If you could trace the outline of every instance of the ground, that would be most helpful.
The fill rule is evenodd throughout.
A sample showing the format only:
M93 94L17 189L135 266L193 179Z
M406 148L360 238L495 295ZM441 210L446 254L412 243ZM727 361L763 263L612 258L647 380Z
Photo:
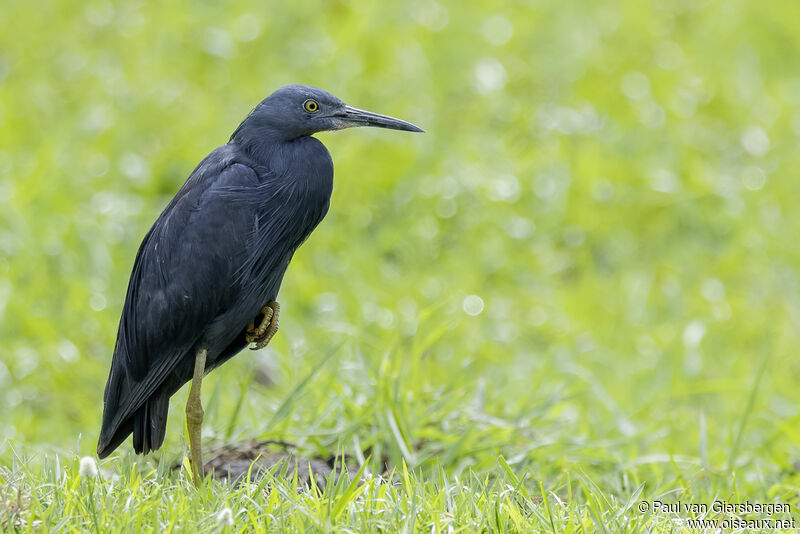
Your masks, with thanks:
M800 216L796 206L800 132L800 4L792 1L509 2L495 7L476 2L168 2L34 2L6 0L0 18L15 21L0 33L0 461L0 529L24 531L97 531L574 532L701 532L715 527L690 525L692 519L728 520L716 527L779 531L756 520L799 520L800 384ZM331 465L344 455L350 474L308 487L280 470L242 486L212 479L197 491L180 466L186 452L182 389L172 401L166 443L156 454L137 458L127 442L93 472L91 465L100 424L101 400L125 289L137 246L155 217L202 157L225 140L254 104L275 88L292 81L322 86L352 105L407 119L426 129L426 134L355 130L320 135L336 162L335 187L330 214L292 261L281 291L281 330L266 349L237 356L204 381L205 449L255 440L292 442L300 473L303 459ZM767 510L720 508L714 502L773 506Z

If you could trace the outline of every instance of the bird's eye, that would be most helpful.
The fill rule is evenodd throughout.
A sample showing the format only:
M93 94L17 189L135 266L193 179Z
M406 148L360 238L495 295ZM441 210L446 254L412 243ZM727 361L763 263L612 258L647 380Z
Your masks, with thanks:
M319 106L318 102L312 99L309 99L304 102L303 106L306 111L311 112L315 112L319 110Z

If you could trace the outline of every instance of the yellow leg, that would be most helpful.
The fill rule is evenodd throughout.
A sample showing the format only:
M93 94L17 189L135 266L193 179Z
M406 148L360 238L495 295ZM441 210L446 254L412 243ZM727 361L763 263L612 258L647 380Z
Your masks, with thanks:
M245 338L248 343L256 343L252 350L256 350L266 346L278 330L280 305L275 301L271 301L261 309L260 313L263 317L260 322L257 328L254 321L259 318L257 317L251 320L246 329Z
M207 353L206 349L202 348L197 351L195 362L194 372L186 407L187 424L189 435L189 440L191 459L192 474L195 485L199 487L204 475L204 471L202 457L202 439L201 434L204 411L202 406L201 391L201 385L205 370L205 365Z

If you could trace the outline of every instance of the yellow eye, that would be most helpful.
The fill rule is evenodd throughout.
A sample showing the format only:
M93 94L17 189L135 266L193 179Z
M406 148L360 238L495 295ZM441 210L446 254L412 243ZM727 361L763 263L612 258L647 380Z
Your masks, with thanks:
M312 99L309 99L304 102L303 106L306 111L311 112L315 112L319 110L319 103Z

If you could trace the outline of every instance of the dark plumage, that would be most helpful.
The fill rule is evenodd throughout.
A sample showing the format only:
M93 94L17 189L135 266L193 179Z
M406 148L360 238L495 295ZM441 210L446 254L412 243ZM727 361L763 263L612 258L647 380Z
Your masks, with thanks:
M296 250L327 214L333 181L333 163L325 146L310 134L353 126L375 126L421 132L412 124L349 107L328 92L308 86L294 85L281 88L261 102L234 132L229 142L213 151L196 168L147 233L137 253L126 296L104 398L104 412L97 454L103 459L132 433L135 452L147 453L163 444L170 396L192 378L196 352L201 349L208 351L204 371L209 372L246 347L245 332L248 324L268 301L275 301L288 264Z

